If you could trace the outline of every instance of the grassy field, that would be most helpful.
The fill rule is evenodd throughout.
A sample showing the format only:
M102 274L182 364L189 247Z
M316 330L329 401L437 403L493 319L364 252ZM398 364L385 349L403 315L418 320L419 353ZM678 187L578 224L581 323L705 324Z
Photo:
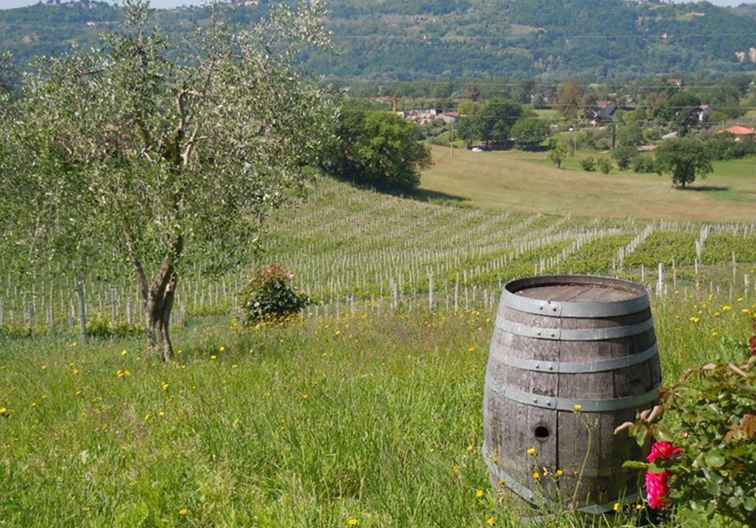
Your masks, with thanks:
M756 217L756 158L715 163L715 174L684 191L673 188L669 178L651 174L639 174L615 171L609 175L578 170L576 160L568 160L565 166L567 170L558 170L547 161L545 153L528 153L517 151L475 153L458 149L451 155L449 149L433 147L434 165L423 173L422 189L452 196L479 207L527 212L539 211L554 214L599 217L633 217L647 219L670 219L678 221L753 221Z
M491 488L480 452L484 373L500 285L511 278L538 273L597 273L642 279L654 290L658 263L666 267L666 278L653 300L665 379L674 381L684 369L729 353L750 334L756 267L756 227L753 223L712 225L560 216L462 207L453 199L436 193L422 196L448 205L381 195L324 179L307 202L280 212L271 224L259 265L278 261L296 274L296 284L321 302L289 326L237 332L228 315L239 276L216 282L189 275L180 284L177 311L183 314L174 338L179 351L177 364L165 366L144 354L140 339L103 339L81 347L66 319L71 286L49 295L63 306L50 313L38 295L30 339L23 316L35 291L50 292L55 283L18 284L10 274L0 284L6 326L0 325L0 437L0 527L254 527L373 528L518 526L515 504ZM88 283L91 313L106 318L112 313L123 323L125 298L134 286L92 282ZM634 505L623 505L623 514L596 522L606 527L635 527ZM549 528L590 526L590 522L566 515L543 524ZM669 526L680 527L702 522L684 510ZM704 240L695 274L696 243ZM45 314L53 315L54 329L45 326ZM538 160L523 160L524 166L539 168ZM107 304L115 290L116 305Z
M103 341L81 347L69 338L0 341L0 406L6 409L0 424L0 526L32 528L77 527L372 527L377 528L518 526L512 502L492 490L478 449L482 442L481 404L488 343L493 330L492 312L429 313L417 310L405 313L317 318L243 333L231 332L226 318L197 319L177 334L178 363L166 366L144 355L139 340ZM731 350L723 335L742 339L749 331L749 318L739 310L748 304L741 300L717 317L721 302L715 299L696 306L691 300L672 299L655 305L665 378L672 381L685 368ZM630 503L623 514L603 521L602 526L635 526ZM565 515L543 526L578 527L588 522ZM681 526L688 513L684 512L671 526Z

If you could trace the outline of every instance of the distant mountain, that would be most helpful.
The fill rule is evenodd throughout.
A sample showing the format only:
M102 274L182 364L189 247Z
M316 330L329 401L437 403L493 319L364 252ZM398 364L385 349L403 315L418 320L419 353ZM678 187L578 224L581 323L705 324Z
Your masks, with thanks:
M334 77L395 80L460 77L526 77L559 78L578 75L595 78L621 78L663 73L720 73L756 71L756 6L721 8L705 2L678 4L650 0L332 0L330 21L338 54L313 54L303 58L305 66L317 73ZM39 54L58 54L74 45L87 46L94 42L97 33L112 26L120 17L120 10L108 4L91 0L59 5L43 5L0 11L0 49L11 49L22 63ZM170 11L159 11L159 22L175 34L185 31L208 15L205 8L184 8ZM260 4L270 4L272 0L261 0Z

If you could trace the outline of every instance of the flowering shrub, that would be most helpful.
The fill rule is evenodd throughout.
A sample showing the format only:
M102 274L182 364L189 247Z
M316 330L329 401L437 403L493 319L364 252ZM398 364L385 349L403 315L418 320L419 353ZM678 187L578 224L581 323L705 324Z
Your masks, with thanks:
M242 325L251 325L266 321L286 318L299 312L312 302L307 296L299 293L290 285L294 276L278 265L273 265L257 270L247 285L241 292L241 312L239 319Z
M742 360L732 362L712 363L687 371L678 383L662 392L661 404L652 410L641 413L636 422L623 424L616 432L626 430L643 446L655 439L646 463L628 462L625 467L646 470L646 496L650 507L657 510L674 505L683 505L710 517L719 515L756 527L756 336L745 345L738 345L734 351Z

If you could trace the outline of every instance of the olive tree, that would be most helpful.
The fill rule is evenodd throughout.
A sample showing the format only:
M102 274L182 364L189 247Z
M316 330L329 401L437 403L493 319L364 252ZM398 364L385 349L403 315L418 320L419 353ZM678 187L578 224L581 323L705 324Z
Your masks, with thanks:
M249 253L265 216L306 183L307 169L321 149L322 138L327 135L334 111L324 90L307 81L295 68L296 57L306 47L327 45L327 35L321 24L325 11L318 0L291 7L291 3L238 8L256 11L236 18L255 21L243 27L232 24L232 6L215 1L209 9L209 19L198 25L189 42L171 44L153 24L148 0L125 0L123 28L103 37L102 47L46 61L25 76L18 101L9 109L8 127L2 131L5 156L0 157L0 212L10 219L5 239L35 255L49 256L55 252L83 267L106 261L127 266L134 275L142 299L148 343L167 362L173 355L169 322L181 273L192 259L219 264L243 260Z

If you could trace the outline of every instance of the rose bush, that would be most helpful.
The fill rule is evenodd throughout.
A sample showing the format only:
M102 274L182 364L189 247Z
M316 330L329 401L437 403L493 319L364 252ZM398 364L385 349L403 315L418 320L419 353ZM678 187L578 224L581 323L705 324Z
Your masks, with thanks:
M731 344L730 359L688 370L678 383L662 391L660 406L640 413L636 422L624 424L617 429L617 434L627 431L643 446L653 443L646 462L628 461L626 467L645 470L646 497L650 508L658 510L673 506L685 506L710 518L720 516L751 526L756 526L756 368L756 336L745 342Z

